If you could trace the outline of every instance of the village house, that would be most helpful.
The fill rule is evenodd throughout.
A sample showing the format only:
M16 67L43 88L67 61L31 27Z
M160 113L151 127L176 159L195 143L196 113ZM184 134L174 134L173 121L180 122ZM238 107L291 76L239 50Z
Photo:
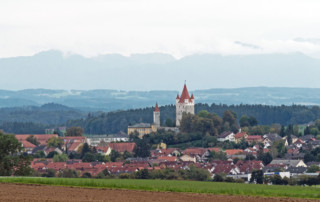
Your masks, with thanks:
M183 151L183 156L179 158L182 159L186 159L188 157L184 156L186 155L192 158L193 157L197 158L196 159L196 162L205 162L207 161L210 154L210 151L208 149L204 148L189 148ZM186 160L182 160L184 161Z
M265 146L265 148L269 147L276 141L282 140L282 139L278 134L274 133L271 133L263 135L263 143Z
M239 143L244 139L245 140L248 136L249 135L245 132L237 132L239 133L235 134L234 139L235 139L235 143L239 144L237 143Z
M260 143L264 141L263 140L262 136L258 135L249 135L251 136L247 136L246 141L250 144L256 143Z
M284 165L286 169L290 167L307 167L307 165L302 161L304 160L298 160L282 159L275 159L271 161L269 165L271 166L274 165Z
M96 149L98 153L104 156L109 156L112 150L111 147L107 146L97 146Z
M136 144L131 142L125 142L121 143L109 143L108 146L112 149L110 150L114 150L120 153L124 153L126 151L130 153L133 153L134 151L135 146L136 148Z
M87 137L87 143L91 146L98 146L100 143L105 142L103 143L118 142L128 142L129 140L129 136L125 133L121 131L116 134L104 135L91 135Z
M218 134L218 138L217 140L221 142L230 141L230 142L234 142L235 140L235 134L233 132L229 131L226 131L224 132L219 135Z

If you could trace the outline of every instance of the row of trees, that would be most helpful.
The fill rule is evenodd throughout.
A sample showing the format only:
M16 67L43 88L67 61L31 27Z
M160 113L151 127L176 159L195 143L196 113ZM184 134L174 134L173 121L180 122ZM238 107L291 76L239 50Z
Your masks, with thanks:
M206 104L195 104L195 112L198 113L203 110L204 110L210 113L214 113L223 118L225 112L228 111L233 112L238 115L236 119L243 127L251 127L255 126L259 123L265 125L270 125L277 123L282 125L307 123L320 117L320 108L316 106L311 107L299 105L285 106L249 105L221 105L214 104L210 105ZM106 134L115 133L119 131L126 131L128 125L139 123L141 122L152 123L153 119L152 115L154 108L150 107L147 108L123 111L104 113L97 116L89 116L84 119L70 120L66 123L68 127L75 126L80 126L84 128L86 134ZM161 115L161 121L162 125L174 126L175 114L175 105L168 105L160 107ZM232 124L227 127L234 128ZM225 127L224 123L221 127Z

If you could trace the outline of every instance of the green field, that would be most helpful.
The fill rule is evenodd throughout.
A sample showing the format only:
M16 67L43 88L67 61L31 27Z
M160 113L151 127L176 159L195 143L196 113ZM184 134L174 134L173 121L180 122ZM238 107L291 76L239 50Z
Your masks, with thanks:
M98 188L123 189L154 191L185 192L198 193L216 194L239 195L261 196L268 197L287 197L320 199L320 189L316 187L285 186L269 185L240 184L234 183L203 182L197 181L157 180L147 180L125 179L94 179L74 178L70 179L66 178L42 178L20 177L0 177L0 183L14 183L35 184L39 184L61 186L70 186L77 187Z

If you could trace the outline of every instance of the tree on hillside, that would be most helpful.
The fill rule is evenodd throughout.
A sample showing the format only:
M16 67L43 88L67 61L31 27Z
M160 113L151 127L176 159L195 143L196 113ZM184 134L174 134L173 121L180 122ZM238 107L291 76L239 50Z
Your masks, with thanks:
M238 130L238 126L236 118L237 118L237 115L233 112L229 110L227 110L224 112L223 119L223 131L227 131L230 130L236 133Z
M241 116L241 117L239 121L240 126L242 127L246 127L250 126L249 119L246 115L245 115Z
M84 130L83 128L79 127L70 127L72 128L68 128L67 131L66 136L83 136Z
M278 134L282 137L284 137L286 135L285 131L285 127L282 125L281 124L280 134Z
M257 119L255 117L251 116L250 116L248 120L251 127L252 126L256 126L258 123Z

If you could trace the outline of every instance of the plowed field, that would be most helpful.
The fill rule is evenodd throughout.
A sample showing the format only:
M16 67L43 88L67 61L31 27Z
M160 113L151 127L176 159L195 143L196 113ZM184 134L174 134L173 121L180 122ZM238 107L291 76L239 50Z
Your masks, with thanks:
M137 201L141 202L148 201L170 202L168 201L183 202L200 202L204 201L223 202L229 202L233 201L240 202L255 202L259 201L266 202L275 202L279 201L284 202L289 202L316 201L316 200L286 198L266 198L260 197L238 196L219 195L201 194L180 193L168 192L153 192L145 191L123 190L100 189L88 188L77 188L57 186L35 185L0 183L0 201L105 201L130 202Z

